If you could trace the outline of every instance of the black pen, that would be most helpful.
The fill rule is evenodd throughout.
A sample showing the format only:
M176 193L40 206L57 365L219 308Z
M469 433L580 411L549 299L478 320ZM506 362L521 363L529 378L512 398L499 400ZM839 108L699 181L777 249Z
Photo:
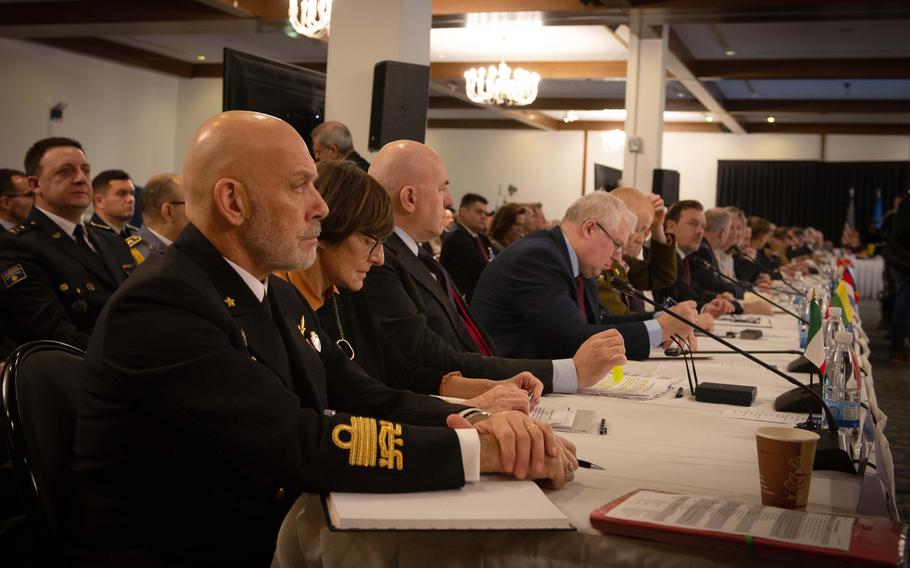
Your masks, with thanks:
M680 387L677 392L675 396L675 398L682 398L684 394L684 389L681 387Z
M607 424L606 423L605 418L602 418L600 422L599 429L599 434L602 435L606 435L608 432Z
M596 470L605 470L605 468L588 461L579 459L578 462L579 467Z

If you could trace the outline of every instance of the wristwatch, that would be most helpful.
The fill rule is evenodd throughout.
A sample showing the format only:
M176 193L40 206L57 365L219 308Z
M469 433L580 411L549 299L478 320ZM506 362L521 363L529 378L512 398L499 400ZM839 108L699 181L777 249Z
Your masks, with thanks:
M475 423L488 419L494 415L484 410L478 409L470 409L462 416L472 425L477 424Z

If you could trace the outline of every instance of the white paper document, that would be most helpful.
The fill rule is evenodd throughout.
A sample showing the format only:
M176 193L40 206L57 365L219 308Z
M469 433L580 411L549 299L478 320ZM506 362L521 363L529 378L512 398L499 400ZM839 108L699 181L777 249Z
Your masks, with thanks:
M796 424L805 421L807 414L799 413L780 412L756 408L737 408L733 409L725 409L720 416L737 419L786 424Z
M774 507L725 501L698 495L671 494L649 491L640 491L607 513L607 517L626 520L647 522L660 525L728 534L745 535L804 545L847 551L850 546L853 518L782 509Z
M489 529L572 529L571 525L566 517L533 481L512 480L497 476L482 476L480 481L466 484L461 489L397 494L331 493L325 501L332 526L342 530L466 530Z
M579 389L579 393L600 395L637 400L648 400L653 399L675 389L685 380L685 376L677 376L669 365L665 364L659 365L629 361L623 368L622 379L617 382L613 374L609 374L591 387ZM676 371L684 371L681 367Z

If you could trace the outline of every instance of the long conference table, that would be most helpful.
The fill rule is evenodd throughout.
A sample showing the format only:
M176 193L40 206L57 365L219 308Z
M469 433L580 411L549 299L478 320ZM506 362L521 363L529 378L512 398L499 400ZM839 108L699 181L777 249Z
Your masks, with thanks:
M657 567L764 566L764 562L746 555L721 555L704 550L599 533L591 527L588 514L602 505L638 488L712 496L745 503L761 504L754 430L775 423L729 416L743 410L772 412L775 398L792 387L785 380L738 355L712 355L710 360L696 360L699 380L757 386L757 399L750 408L696 402L686 389L685 396L676 399L674 391L653 400L637 401L592 395L546 395L541 405L594 410L596 424L605 417L609 433L562 433L577 445L578 457L605 467L605 471L578 469L575 480L560 491L548 491L548 497L569 519L577 531L386 531L352 532L336 531L328 528L319 495L305 494L298 499L282 526L273 566L485 566L640 566ZM830 471L814 471L807 511L843 515L866 515L897 518L894 496L893 465L883 430L886 420L877 407L868 355L868 337L857 326L857 356L864 371L863 398L869 407L863 414L862 432L871 465L862 476ZM798 349L798 334L795 319L780 313L767 319L761 340L730 340L744 350ZM685 366L681 359L648 361L656 374L685 377ZM771 354L758 357L784 370L795 355ZM721 350L725 347L706 337L698 337L699 350ZM743 325L731 326L718 323L717 332L743 330ZM794 414L787 417L789 425L806 416ZM790 374L807 383L808 374ZM663 351L655 349L651 356L663 356Z

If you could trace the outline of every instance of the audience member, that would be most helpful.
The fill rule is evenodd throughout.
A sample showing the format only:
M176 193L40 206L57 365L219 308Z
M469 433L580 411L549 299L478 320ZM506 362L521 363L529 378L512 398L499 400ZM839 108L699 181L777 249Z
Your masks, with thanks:
M731 233L732 215L723 208L713 208L704 212L705 224L703 236L699 247L688 255L688 262L692 280L700 287L711 292L729 294L735 298L743 298L744 290L719 276L713 271L720 271L720 265L717 256L717 252L721 252ZM700 262L690 262L697 258L708 264L707 268Z
M181 176L174 174L161 174L151 177L144 187L140 197L140 205L142 214L143 224L139 231L144 249L144 255L163 252L179 235L188 223L186 215L186 197Z
M153 255L111 299L94 333L86 357L87 373L75 433L73 466L75 493L67 527L76 565L266 565L270 560L280 522L300 491L394 492L455 488L487 471L548 480L557 488L571 478L576 464L571 446L554 437L551 430L516 411L493 415L382 385L349 360L320 328L316 316L293 286L269 273L304 268L314 262L321 221L328 209L313 185L317 169L303 140L288 123L257 113L234 111L211 118L197 131L184 165L190 223L166 253ZM472 424L464 416L487 419Z
M381 266L384 261L383 241L391 235L394 222L389 197L378 183L353 164L341 162L323 162L318 165L317 187L330 211L322 221L317 262L305 270L277 273L293 284L303 294L311 308L315 309L323 329L347 356L370 375L391 387L404 389L421 394L436 394L467 399L465 404L492 412L515 409L527 413L542 393L543 385L529 373L522 373L505 382L464 378L459 373L426 366L409 360L381 330L368 302L362 301L360 293L366 274L372 266Z
M313 153L316 162L325 161L335 161L346 160L353 163L365 171L369 170L370 163L354 150L353 140L351 133L347 126L337 121L327 121L314 128L311 134L313 143Z
M890 360L901 363L910 363L910 199L904 198L895 212L890 230L890 237L885 254L886 266L894 287L894 297L892 306L890 336L891 344Z
M469 302L478 278L493 256L492 244L484 233L487 200L478 194L468 193L462 197L458 211L457 221L451 232L444 240L439 260L451 276L456 286Z
M631 235L623 250L622 262L616 262L598 278L598 297L609 315L623 315L633 312L645 311L644 302L636 297L619 293L610 283L610 277L616 276L628 282L639 291L663 288L672 285L676 277L676 265L675 242L669 242L663 228L665 209L663 200L656 194L645 195L634 188L620 187L610 193L620 199L637 217L636 229ZM645 261L638 258L642 255L645 243L649 237L651 245Z
M544 383L545 391L572 392L600 380L612 367L625 361L622 337L613 330L596 335L579 348L571 359L508 359L496 356L496 348L469 308L444 268L416 244L440 234L444 208L453 202L448 187L448 174L440 157L429 147L413 141L396 141L385 145L377 155L369 171L390 196L395 222L394 233L385 242L385 264L369 271L362 294L384 331L406 357L431 367L460 371L466 376L505 379L529 370Z
M637 218L615 196L602 192L595 192L579 198L569 207L561 223L556 228L527 235L495 258L485 270L477 284L471 306L501 352L510 356L559 358L569 356L588 338L607 329L615 329L623 336L628 357L635 359L646 359L651 348L669 341L670 336L677 333L694 341L690 328L670 317L653 318L647 313L624 316L604 316L598 297L595 278L620 257ZM684 304L674 310L690 320L696 317L692 306Z
M129 175L122 170L105 170L95 176L92 182L94 213L91 219L92 223L100 224L110 228L125 240L138 234L139 229L129 223L135 213L135 187Z
M527 206L516 203L503 203L497 210L492 218L489 234L491 245L495 254L499 254L508 246L523 236L528 225L527 219L530 215Z
M714 318L733 312L742 313L742 307L737 303L731 302L732 296L726 297L699 287L695 283L692 276L692 264L688 255L698 250L703 238L706 221L703 207L700 202L693 200L681 200L669 208L665 220L665 231L674 237L677 248L678 265L676 281L668 288L655 290L655 300L672 303L685 300L692 300L696 302L699 311L707 312Z
M521 231L522 234L529 234L535 231L549 228L547 219L543 212L543 207L541 202L523 204L526 214Z
M0 169L0 234L24 222L28 216L34 204L34 190L29 187L28 179L23 172L9 169Z
M24 160L30 188L35 192L35 205L24 222L0 237L0 319L2 334L13 338L13 344L42 339L53 339L85 349L96 319L107 300L135 266L135 261L123 240L108 227L83 223L82 215L91 203L90 167L79 141L67 138L54 137L40 140L29 149ZM132 331L125 327L120 333Z

